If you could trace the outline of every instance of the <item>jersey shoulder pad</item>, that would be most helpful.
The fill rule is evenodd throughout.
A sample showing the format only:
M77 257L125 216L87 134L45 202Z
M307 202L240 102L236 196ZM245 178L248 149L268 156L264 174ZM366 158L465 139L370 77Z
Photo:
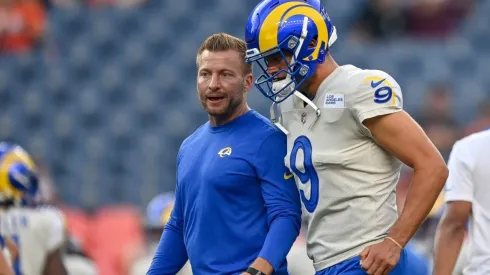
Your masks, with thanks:
M53 206L42 206L37 208L37 210L44 220L42 229L44 233L46 238L44 240L46 244L48 251L52 251L57 248L63 243L65 239L66 223L66 219L64 214L57 208Z
M42 213L47 213L47 215L58 215L62 217L64 217L64 215L60 209L55 206L49 205L40 205L42 206L37 206L36 209Z
M66 217L64 213L58 208L54 206L44 205L42 206L38 206L36 209L45 219L46 222L49 227L54 227L54 230L57 231L64 230L66 227Z

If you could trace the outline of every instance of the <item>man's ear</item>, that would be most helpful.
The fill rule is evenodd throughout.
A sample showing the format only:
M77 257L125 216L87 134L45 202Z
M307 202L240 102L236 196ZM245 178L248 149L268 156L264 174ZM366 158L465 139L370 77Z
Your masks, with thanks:
M249 73L244 76L244 90L248 92L252 87L253 83L253 77L252 73Z

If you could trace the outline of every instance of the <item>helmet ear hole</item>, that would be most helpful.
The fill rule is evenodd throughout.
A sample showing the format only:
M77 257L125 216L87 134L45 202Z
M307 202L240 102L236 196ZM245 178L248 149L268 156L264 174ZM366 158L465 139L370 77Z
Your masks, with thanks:
M317 45L318 39L318 35L315 35L311 40L308 46L308 48L315 48Z

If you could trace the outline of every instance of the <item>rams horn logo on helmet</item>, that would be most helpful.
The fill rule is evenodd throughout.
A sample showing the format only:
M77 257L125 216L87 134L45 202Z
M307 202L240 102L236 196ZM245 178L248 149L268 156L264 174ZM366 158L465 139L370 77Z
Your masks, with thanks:
M306 61L316 60L317 59L322 46L326 49L328 46L329 35L327 26L324 19L319 12L309 5L302 2L287 2L275 8L269 14L264 21L259 32L259 49L261 52L265 52L278 46L278 36L279 30L286 22L290 17L298 15L304 15L315 24L318 30L318 35L316 47L313 53L304 59Z

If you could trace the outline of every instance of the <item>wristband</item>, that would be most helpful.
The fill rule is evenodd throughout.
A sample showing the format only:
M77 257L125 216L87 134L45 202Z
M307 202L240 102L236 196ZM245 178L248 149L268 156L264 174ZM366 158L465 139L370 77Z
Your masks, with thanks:
M391 241L396 244L399 248L403 250L403 248L397 241L392 238L388 236L384 239L387 239Z
M264 275L266 274L252 267L249 267L246 272L252 275Z

